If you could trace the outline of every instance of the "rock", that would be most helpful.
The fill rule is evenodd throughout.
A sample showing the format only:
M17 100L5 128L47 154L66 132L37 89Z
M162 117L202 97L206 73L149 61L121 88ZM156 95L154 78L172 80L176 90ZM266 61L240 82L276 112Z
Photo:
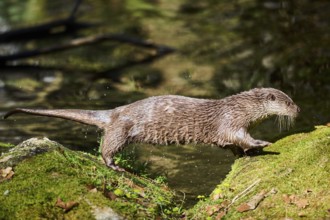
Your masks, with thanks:
M173 213L166 213L162 210L172 210L175 206L175 193L162 185L151 180L124 172L117 172L107 168L102 161L93 155L70 150L59 144L46 138L32 138L21 143L0 157L0 170L6 171L10 170L12 175L8 175L0 183L0 219L99 219L134 219L138 218L151 219L160 218L168 219L173 217ZM109 197L115 190L123 192L123 196L114 198ZM136 189L141 189L144 193L136 194Z

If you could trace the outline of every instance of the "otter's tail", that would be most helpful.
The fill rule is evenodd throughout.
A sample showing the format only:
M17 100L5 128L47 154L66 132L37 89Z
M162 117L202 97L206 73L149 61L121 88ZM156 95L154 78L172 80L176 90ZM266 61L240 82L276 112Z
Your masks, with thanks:
M19 113L25 113L35 115L45 116L66 119L78 122L85 124L99 126L97 127L103 128L106 124L110 123L110 118L111 110L99 111L89 110L67 109L55 109L51 110L41 109L30 109L18 108L11 111L10 111L4 115L4 119L5 119L14 114Z

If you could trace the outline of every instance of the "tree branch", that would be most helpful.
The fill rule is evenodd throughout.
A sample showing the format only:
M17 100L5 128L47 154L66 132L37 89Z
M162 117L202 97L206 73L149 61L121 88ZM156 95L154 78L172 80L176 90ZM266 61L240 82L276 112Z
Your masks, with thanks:
M11 30L0 34L0 43L6 43L14 41L18 41L36 39L47 37L54 35L62 34L68 32L76 31L83 28L87 28L94 25L90 24L77 22L75 20L75 16L81 2L81 0L77 0L73 8L69 17L65 19L61 19L49 22L31 27L20 28L15 30Z
M85 45L88 45L108 40L131 44L136 46L148 48L157 50L157 54L162 54L174 52L175 48L168 47L163 45L159 45L151 42L123 35L113 34L104 34L102 35L97 35L80 38L72 40L65 44L47 47L39 49L24 51L14 54L10 55L0 56L0 64L4 64L10 61L17 60L51 53L70 49L78 47Z

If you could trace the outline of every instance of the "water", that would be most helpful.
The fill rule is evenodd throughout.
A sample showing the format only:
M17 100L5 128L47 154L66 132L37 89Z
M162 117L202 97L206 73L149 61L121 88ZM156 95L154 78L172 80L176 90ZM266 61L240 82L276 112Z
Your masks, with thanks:
M245 1L233 3L229 1L205 1L198 3L194 1L147 1L139 0L117 1L112 0L104 1L82 1L77 14L77 21L96 24L95 26L70 34L24 42L12 42L0 44L0 55L6 55L29 49L35 49L66 43L74 38L107 33L120 33L176 48L177 52L149 63L134 66L134 62L147 58L155 54L154 50L116 42L108 41L69 50L12 62L10 68L2 66L0 74L0 114L16 107L52 108L109 109L151 96L165 94L177 94L198 97L219 98L255 87L276 87L288 93L302 110L292 130L280 132L272 119L253 129L252 133L254 137L271 141L292 133L310 130L315 125L330 122L330 95L329 54L329 29L330 3L316 0L313 4L303 1L273 2ZM128 151L132 150L141 163L148 163L149 172L152 176L165 175L171 187L184 193L192 204L198 195L208 195L211 191L228 173L235 157L230 151L210 146L162 146L140 145L127 147ZM23 115L0 121L0 141L16 144L31 137L46 136L74 149L97 151L100 134L96 128L62 120ZM56 19L65 18L71 13L68 1L10 1L5 0L0 2L0 21L4 30L38 24Z

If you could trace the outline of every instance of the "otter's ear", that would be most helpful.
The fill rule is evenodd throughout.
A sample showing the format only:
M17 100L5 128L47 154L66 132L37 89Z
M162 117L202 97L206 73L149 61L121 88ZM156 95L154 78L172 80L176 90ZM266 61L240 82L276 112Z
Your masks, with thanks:
M267 100L275 101L276 98L275 95L274 95L270 93L270 94L267 95Z

